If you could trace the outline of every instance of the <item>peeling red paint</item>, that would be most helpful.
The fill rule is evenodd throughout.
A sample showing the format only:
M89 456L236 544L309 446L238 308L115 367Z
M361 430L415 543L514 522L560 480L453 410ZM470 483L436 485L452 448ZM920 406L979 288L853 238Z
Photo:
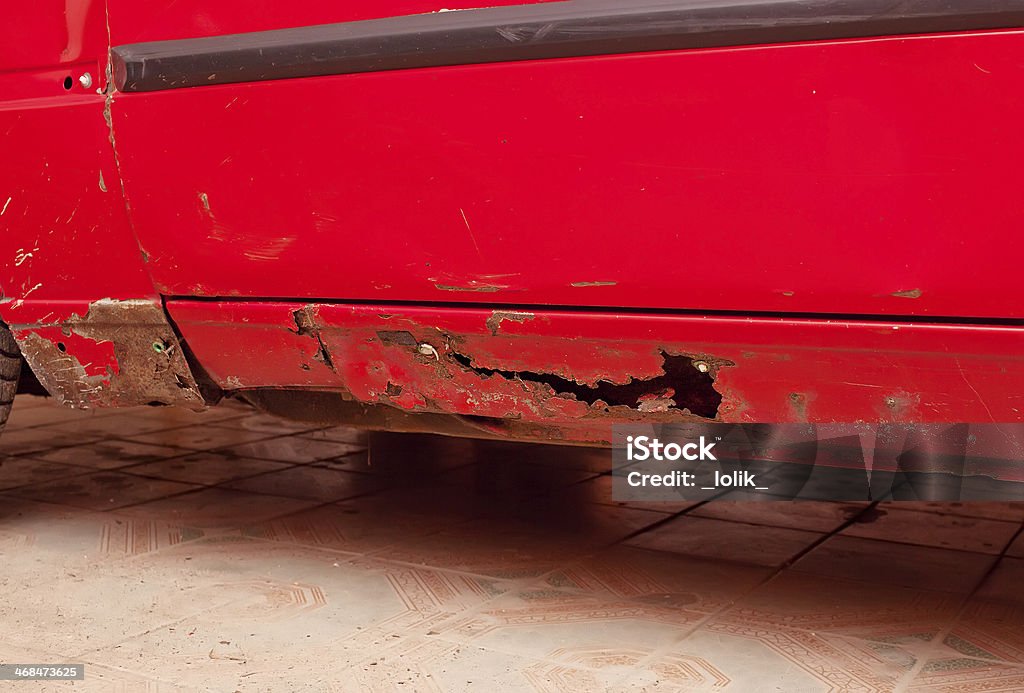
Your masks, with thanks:
M1023 329L902 323L899 330L873 322L604 314L532 310L533 319L502 322L495 335L492 309L317 304L300 309L312 318L319 341L310 332L297 334L293 304L191 302L177 299L167 305L200 361L223 387L231 376L246 386L336 391L353 401L422 413L442 413L492 421L491 427L536 428L546 439L605 440L613 423L706 420L684 410L691 392L658 382L669 358L685 357L697 373L702 364L721 400L712 419L725 422L794 422L1014 420L1024 386ZM582 401L583 388L631 385L642 385L630 406ZM886 397L894 393L894 373L899 373L899 397L916 396L914 407L887 406ZM251 357L226 347L243 339L260 343L259 354ZM316 364L302 371L323 343L335 370ZM954 377L959 361L969 382ZM437 351L437 356L419 351L424 344Z

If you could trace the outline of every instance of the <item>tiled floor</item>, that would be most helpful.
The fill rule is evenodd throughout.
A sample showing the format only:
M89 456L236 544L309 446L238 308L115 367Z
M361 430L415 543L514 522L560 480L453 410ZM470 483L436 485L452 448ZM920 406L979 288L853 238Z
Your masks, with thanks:
M31 663L85 662L88 680L76 684L8 683L9 690L164 691L737 691L1024 691L1024 507L1011 504L864 504L794 503L621 504L611 501L608 452L304 427L230 405L201 414L165 409L73 412L39 398L21 397L0 445L0 661Z

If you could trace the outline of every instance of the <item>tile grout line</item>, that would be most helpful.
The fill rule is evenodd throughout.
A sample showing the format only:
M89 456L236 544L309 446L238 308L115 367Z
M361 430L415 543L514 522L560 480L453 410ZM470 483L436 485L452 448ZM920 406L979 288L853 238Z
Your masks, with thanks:
M904 693L927 664L931 656L945 640L960 621L972 599L988 581L1006 557L1009 550L1024 531L1024 523L1021 523L1017 530L1009 539L1002 550L970 591L964 596L958 609L945 626L938 631L934 637L929 640L927 649L898 683L894 693Z
M718 609L682 629L682 633L670 642L654 650L636 665L638 669L657 661L657 659L669 653L675 647L686 640L708 623L734 609L738 603L757 590L770 583L800 559L825 542L834 537L853 524L861 517L875 508L879 501L874 501L839 525L830 532L824 533L816 540L773 569L765 578L738 594ZM625 685L630 675L625 673L618 684ZM804 666L797 663L800 668Z

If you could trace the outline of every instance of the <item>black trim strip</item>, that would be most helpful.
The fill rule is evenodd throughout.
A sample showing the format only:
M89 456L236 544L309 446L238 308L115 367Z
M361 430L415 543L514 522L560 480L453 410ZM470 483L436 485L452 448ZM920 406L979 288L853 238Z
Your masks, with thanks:
M725 310L721 309L688 309L546 304L495 302L486 303L381 299L311 298L254 296L201 296L175 295L162 295L166 307L166 301L186 301L200 303L289 303L297 305L342 305L410 307L449 309L492 309L496 307L535 312L585 313L645 316L746 318L781 321L788 320L879 323L888 324L972 326L1000 328L1024 328L1024 318L966 317L905 314L892 315L880 313L876 314Z
M196 86L401 69L496 62L863 37L1024 27L1024 0L573 0L503 7L435 13L204 38L129 44L112 49L115 88L126 93Z

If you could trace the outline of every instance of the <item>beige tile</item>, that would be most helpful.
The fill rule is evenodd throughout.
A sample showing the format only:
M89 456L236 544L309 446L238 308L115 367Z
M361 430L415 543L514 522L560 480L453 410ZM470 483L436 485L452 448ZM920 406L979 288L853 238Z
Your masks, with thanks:
M92 419L71 419L61 423L49 426L46 428L66 434L73 434L78 431L87 429L96 434L105 438L110 437L124 437L145 434L175 428L180 428L187 425L177 421L151 417L135 416L123 412L109 416Z
M611 507L591 506L600 510L587 515L511 513L494 508L492 513L406 543L386 548L374 555L383 560L397 561L502 578L534 577L565 565L582 555L612 544L664 517L647 511Z
M27 482L0 495L0 660L85 661L90 677L74 691L238 691L258 693L369 690L458 691L723 691L750 692L1022 690L1024 665L1024 558L1008 557L982 582L997 557L983 552L1008 541L1024 519L1017 504L881 504L846 534L828 539L790 567L785 562L842 524L862 504L796 503L621 504L611 498L608 451L488 442L420 435L365 434L343 426L316 430L275 419L234 403L199 414L165 407L77 413L28 397L0 443L23 452L42 446L38 459L14 456L0 464L0 485ZM44 684L24 690L65 690ZM1019 539L1010 554L1024 553Z
M691 556L767 566L781 566L821 539L824 535L814 532L779 527L763 526L698 517L683 516L630 539L627 544L639 547L682 554Z
M635 548L619 545L597 552L556 570L543 577L543 584L552 588L610 599L635 601L650 607L676 608L708 615L733 604L735 600L768 578L773 573L769 568L693 558L689 556Z
M206 487L198 491L156 500L122 509L120 514L160 521L170 524L206 529L240 529L255 523L296 512L314 506L316 502L263 494L252 494L219 487ZM168 484L177 482L154 482Z
M861 513L868 504L839 503L816 501L751 501L741 500L735 501L722 499L709 501L689 513L694 516L720 519L753 524L826 532L831 532L837 529L845 522Z
M325 440L356 445L365 446L370 434L367 430L343 426L336 426L308 432L300 436L314 440Z
M971 517L976 517L1019 522L1024 522L1024 502L974 501L970 502L934 501L890 501L879 503L878 508L884 510L893 509L908 510Z
M1024 559L1009 557L1004 557L998 563L976 594L976 598L1015 605L1024 606L1024 591L1021 587L1024 583Z
M995 586L997 590L983 590L982 595L993 595L993 599L978 595L967 603L956 623L945 637L943 644L948 651L945 656L952 658L965 657L1019 665L1024 665L1024 601L1014 593L1009 600L999 598L998 583L1006 584L1004 575Z
M79 426L71 430L63 430L56 426L5 430L0 437L0 455L36 454L45 451L63 447L90 444L100 439L101 435L89 429L84 429Z
M825 633L898 646L911 655L917 656L928 651L930 641L955 621L965 596L946 592L936 592L883 583L873 583L814 575L788 570L744 594L715 620L722 624L744 623L767 632L783 629Z
M20 396L16 398L6 425L7 430L10 430L72 422L76 422L83 426L88 426L96 423L95 418L116 412L111 409L99 409L81 410L59 405L52 401L35 404L24 405L26 401Z
M309 463L355 453L363 450L359 446L331 441L320 441L292 436L283 436L258 441L226 446L216 446L217 451L224 454L298 464ZM263 430L258 432L266 436L267 431Z
M828 691L894 691L902 679L910 672L914 662L903 649L886 644L852 639L828 634L778 628L767 630L755 624L712 622L702 627L680 643L677 650L691 661L703 662L708 669L717 672L717 681L722 681L724 690L756 693Z
M270 521L256 523L243 529L245 535L275 541L353 552L379 551L389 547L416 544L425 535L433 533L459 522L439 513L412 513L402 508L380 503L377 497L371 496L328 505L320 506Z
M20 488L15 492L19 496L46 502L98 510L110 510L188 491L198 486L132 475L116 471L99 471Z
M240 491L275 495L326 503L368 494L382 488L382 481L372 476L306 466L301 466L252 477L227 482L224 486Z
M1006 553L1009 556L1017 558L1024 558L1024 531L1013 540Z
M255 413L240 417L235 417L210 424L214 426L253 431L263 431L278 435L283 435L295 433L312 433L324 428L307 422L295 421L267 414Z
M130 440L148 444L191 449L196 450L211 450L268 438L272 435L266 432L219 428L208 426L187 426L178 428L167 429L139 435L127 436Z
M701 502L680 500L674 501L618 501L613 498L612 493L613 477L609 475L602 475L582 480L557 493L573 504L586 503L593 503L641 509L668 514L677 514L698 506Z
M921 671L910 683L906 690L910 693L947 693L983 691L987 693L1018 693L1024 689L1024 668L965 657L951 657L933 659L927 662Z
M68 465L54 463L27 457L8 457L0 460L0 491L10 492L18 487L88 473L85 469Z
M130 472L134 474L195 484L214 485L237 479L280 470L288 468L288 464L219 454L214 452L203 452L180 457L135 465L130 468Z
M1019 524L988 519L903 510L892 506L871 514L869 522L856 522L844 530L842 534L846 535L943 548L994 554L1001 553L1019 528Z
M96 469L117 469L148 462L189 454L191 451L185 449L153 445L118 439L109 439L95 442L89 445L64 448L36 454L40 459Z
M935 591L945 591L967 594L978 584L995 560L993 556L983 554L889 542L845 536L836 536L829 539L802 558L793 566L793 570L831 577L849 579Z

